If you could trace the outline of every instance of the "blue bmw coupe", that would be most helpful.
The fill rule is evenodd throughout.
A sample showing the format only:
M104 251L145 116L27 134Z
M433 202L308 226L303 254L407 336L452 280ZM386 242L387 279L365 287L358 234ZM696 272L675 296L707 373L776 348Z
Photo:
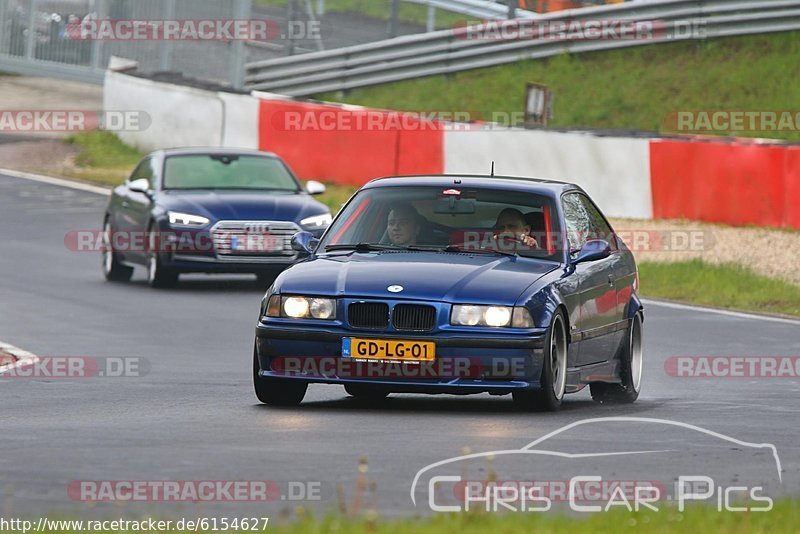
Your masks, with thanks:
M634 402L641 389L643 306L637 294L638 277L634 258L592 199L577 185L536 179L476 176L384 177L367 183L345 206L321 238L303 231L292 237L293 248L309 256L278 275L263 299L257 325L253 361L253 378L257 399L270 405L296 405L302 401L309 383L342 384L351 396L375 400L393 393L464 394L486 392L495 395L510 394L521 409L557 410L565 394L588 387L597 402Z
M109 281L128 281L135 265L145 266L150 286L168 287L177 283L180 273L254 273L269 284L280 271L305 255L290 247L291 237L302 229L319 238L331 222L330 210L311 196L326 191L323 184L311 181L303 188L282 160L270 153L233 149L201 148L160 150L145 156L125 183L113 189L105 212L103 230L103 273Z

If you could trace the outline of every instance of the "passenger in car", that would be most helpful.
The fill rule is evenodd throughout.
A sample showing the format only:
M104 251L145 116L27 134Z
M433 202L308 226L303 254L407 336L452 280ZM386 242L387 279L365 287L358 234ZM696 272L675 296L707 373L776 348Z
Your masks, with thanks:
M498 216L494 228L494 239L498 241L505 239L510 239L529 247L538 247L538 243L536 239L530 235L531 227L527 224L521 211L513 208L506 208L501 211Z
M395 205L389 212L387 223L387 231L390 242L394 245L401 246L416 245L421 229L421 217L415 208L410 204L405 203Z

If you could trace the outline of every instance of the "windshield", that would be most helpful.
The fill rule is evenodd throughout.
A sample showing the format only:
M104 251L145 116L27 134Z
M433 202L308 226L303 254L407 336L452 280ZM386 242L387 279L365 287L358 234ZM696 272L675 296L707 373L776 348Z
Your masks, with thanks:
M295 192L300 189L298 184L286 167L279 159L262 156L226 155L193 155L171 156L166 159L164 171L163 189L232 189L265 190Z
M492 189L395 186L366 189L357 194L332 225L318 248L319 252L347 249L367 250L400 249L427 249L451 252L469 252L491 254L509 254L562 261L560 247L554 237L559 234L553 201L546 196L509 190Z

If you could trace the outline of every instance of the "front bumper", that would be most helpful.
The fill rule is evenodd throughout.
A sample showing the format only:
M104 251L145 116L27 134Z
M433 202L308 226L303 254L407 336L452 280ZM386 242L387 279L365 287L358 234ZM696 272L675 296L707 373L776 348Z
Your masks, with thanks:
M232 223L236 221L225 221L217 223L210 229L172 229L162 220L161 225L161 245L160 260L164 266L180 272L219 273L263 273L276 274L307 257L307 254L290 250L290 234L288 230L282 237L285 241L283 248L286 252L274 254L238 254L220 246L220 237L214 235L214 229L225 222ZM288 225L299 232L299 227L291 223L281 222L280 224Z
M489 335L480 335L458 332L440 332L424 335L356 331L336 326L314 327L295 327L284 324L272 325L260 322L256 328L256 349L261 377L290 379L314 383L342 384L353 383L368 383L385 387L395 392L410 392L464 394L485 392L504 394L516 389L538 389L543 362L542 351L545 332L537 330L521 334L493 333ZM368 360L342 356L342 340L346 337L387 340L416 340L435 342L435 360L424 363L410 363L382 360Z

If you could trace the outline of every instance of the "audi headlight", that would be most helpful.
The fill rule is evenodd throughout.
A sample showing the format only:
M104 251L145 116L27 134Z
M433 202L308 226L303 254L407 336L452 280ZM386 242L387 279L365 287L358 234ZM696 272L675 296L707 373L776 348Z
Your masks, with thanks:
M534 325L530 314L526 308L522 307L498 306L472 305L453 305L451 313L450 324L458 326L479 326L525 328L532 328Z
M198 215L180 212L168 211L167 214L170 225L193 227L202 227L210 222L208 218Z
M332 217L330 213L323 214L305 218L300 221L300 225L307 230L314 230L326 228L332 221Z
M266 315L269 317L278 317L302 319L313 319L328 320L335 319L336 315L336 303L335 299L315 297L271 295L268 301Z

